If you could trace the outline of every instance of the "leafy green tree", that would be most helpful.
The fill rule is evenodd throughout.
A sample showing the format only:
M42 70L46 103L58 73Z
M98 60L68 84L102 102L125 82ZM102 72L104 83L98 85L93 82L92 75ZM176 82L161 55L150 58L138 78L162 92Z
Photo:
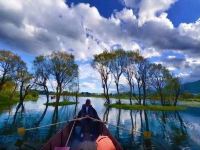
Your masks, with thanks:
M75 64L74 56L69 54L65 52L60 52L61 51L57 52L53 52L49 57L48 65L50 69L50 73L52 77L52 79L56 81L57 85L56 86L56 103L58 104L62 93L65 88L76 78L78 74L77 75L78 70L78 66L79 65Z
M117 49L119 50L112 51L111 54L111 59L110 66L109 66L112 76L113 74L115 85L116 85L117 93L119 99L118 103L120 104L121 102L120 97L119 84L120 78L122 75L124 70L125 64L125 58L126 52L123 50L121 49Z
M164 89L167 84L169 80L170 79L172 78L170 73L168 69L160 64L152 64L151 69L152 73L151 84L156 90L160 97L161 104L164 105L165 105L165 102Z
M3 85L7 82L5 81L11 80L12 76L13 73L16 72L17 66L19 61L21 61L21 58L15 54L9 51L5 50L0 50L0 76L1 74L0 81L0 91L2 91Z
M151 63L146 59L142 59L139 63L139 66L138 71L139 77L141 81L142 93L143 105L147 104L146 103L147 93L147 91L150 85L150 79L152 75L151 67Z
M43 89L45 93L47 100L47 105L49 102L49 90L47 84L48 80L49 82L50 74L50 68L48 66L48 61L46 57L44 56L37 56L33 62L33 66L34 70L35 81L36 85Z
M17 76L18 76L17 79L19 83L20 100L20 103L23 103L25 98L28 94L30 90L33 86L34 85L34 81L32 80L34 80L33 75L29 73L27 68L26 64L22 64L18 71Z
M177 102L181 92L181 82L179 77L172 77L168 79L167 84L165 88L166 92L166 97L167 97L169 101L169 105L170 104L172 100L174 106L178 105L177 104Z
M129 88L129 97L130 103L132 106L132 98L134 87L134 77L136 73L136 64L135 66L136 61L137 53L132 51L127 51L125 57L125 62L124 69L123 73L125 77L128 82Z

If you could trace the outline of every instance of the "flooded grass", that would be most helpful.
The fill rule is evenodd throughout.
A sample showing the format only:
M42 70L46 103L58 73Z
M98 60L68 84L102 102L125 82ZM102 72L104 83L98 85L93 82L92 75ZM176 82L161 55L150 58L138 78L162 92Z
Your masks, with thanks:
M78 104L76 102L66 101L61 101L63 102L59 102L58 105L59 106L72 105ZM58 104L56 102L52 102L47 104L46 102L44 105L52 106L56 106Z
M177 111L184 110L188 107L184 106L169 106L153 105L147 105L145 106L141 105L137 105L121 104L108 104L110 105L106 105L112 108L124 109L131 110L145 110L160 111Z

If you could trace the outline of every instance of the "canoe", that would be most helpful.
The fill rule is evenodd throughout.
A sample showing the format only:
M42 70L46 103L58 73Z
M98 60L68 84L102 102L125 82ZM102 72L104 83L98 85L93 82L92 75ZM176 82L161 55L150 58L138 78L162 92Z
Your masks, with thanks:
M49 141L42 146L41 150L57 150L55 149L64 150L69 150L66 147L66 143L70 134L71 129L73 128L72 133L71 137L70 135L70 140L69 144L70 150L76 150L73 147L74 143L78 143L74 141L77 141L76 136L74 136L76 130L74 127L73 129L74 121L70 121L64 128L59 131L53 136L49 139ZM101 123L101 129L94 129L101 131L101 135L106 136L108 136L114 145L116 149L117 150L123 150L121 146L118 141L114 138L105 125L106 124ZM83 144L86 141L82 140L84 141L79 141L79 145ZM79 121L76 121L75 126L75 127L79 125ZM94 144L96 140L97 139L93 139ZM75 144L76 145L78 144Z

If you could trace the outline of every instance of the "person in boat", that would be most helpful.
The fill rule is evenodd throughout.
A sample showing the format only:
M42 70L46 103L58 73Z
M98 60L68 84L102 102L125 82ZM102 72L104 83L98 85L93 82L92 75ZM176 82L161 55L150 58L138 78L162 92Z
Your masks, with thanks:
M91 103L90 99L87 99L85 104L82 105L82 108L80 112L79 111L79 116L77 117L88 117L86 116L91 117L97 119L99 119L98 115L96 111L91 104Z
M96 111L91 104L91 103L90 99L87 99L85 104L82 105L82 108L78 115L78 118L85 117L90 117L100 120L100 119ZM93 131L94 127L98 124L97 123L88 118L89 119L84 119L79 122L81 122L82 132L85 133L89 133L93 135L96 134L94 130Z

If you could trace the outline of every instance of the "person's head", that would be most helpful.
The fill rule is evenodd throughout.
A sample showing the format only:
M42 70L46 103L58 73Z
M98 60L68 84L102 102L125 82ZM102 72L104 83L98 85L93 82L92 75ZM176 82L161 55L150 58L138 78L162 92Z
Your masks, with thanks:
M85 104L87 105L85 106L90 106L91 104L91 103L90 99L87 99Z

